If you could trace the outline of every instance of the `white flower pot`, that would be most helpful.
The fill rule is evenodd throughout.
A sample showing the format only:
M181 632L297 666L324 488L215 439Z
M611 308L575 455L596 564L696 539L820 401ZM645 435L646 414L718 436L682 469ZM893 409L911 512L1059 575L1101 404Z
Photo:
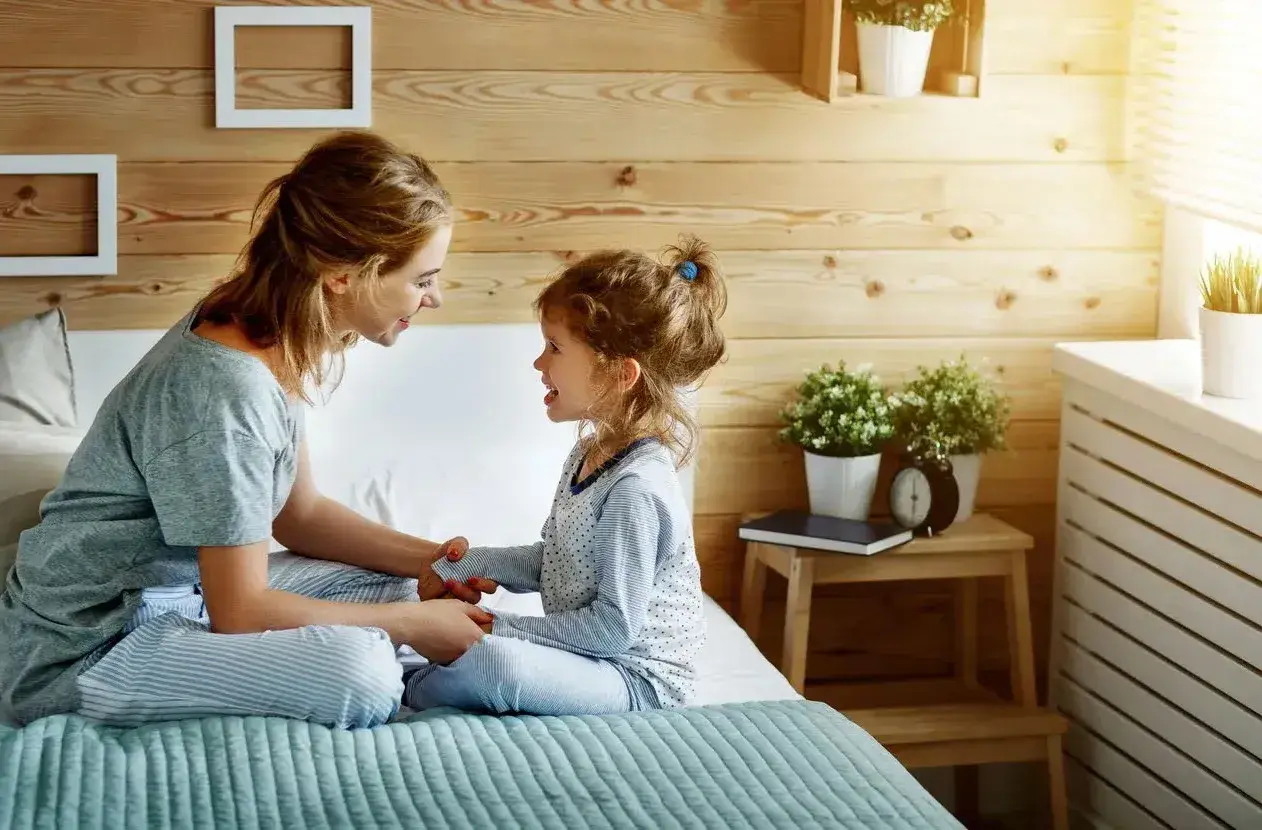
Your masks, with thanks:
M982 464L982 454L969 454L967 455L953 455L949 457L959 492L959 504L954 523L962 523L971 517L974 511L976 497Z
M877 24L857 23L859 63L859 84L862 92L893 97L915 97L923 91L934 31L916 31L900 26Z
M853 457L832 457L806 452L805 457L810 509L813 514L860 520L868 519L880 468L881 454Z
M1244 314L1214 311L1201 306L1199 310L1199 320L1202 363L1202 387L1204 394L1228 398L1247 399L1262 398L1262 371L1256 365L1262 354L1262 314Z

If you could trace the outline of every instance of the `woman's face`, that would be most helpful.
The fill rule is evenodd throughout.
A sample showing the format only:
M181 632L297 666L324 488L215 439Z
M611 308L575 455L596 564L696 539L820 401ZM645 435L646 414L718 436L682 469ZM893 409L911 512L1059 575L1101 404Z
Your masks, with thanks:
M381 274L376 289L359 292L347 291L348 307L340 320L341 326L383 346L392 346L401 333L408 328L413 317L422 309L437 309L443 301L437 275L443 266L452 235L452 225L444 225L406 262L395 270Z

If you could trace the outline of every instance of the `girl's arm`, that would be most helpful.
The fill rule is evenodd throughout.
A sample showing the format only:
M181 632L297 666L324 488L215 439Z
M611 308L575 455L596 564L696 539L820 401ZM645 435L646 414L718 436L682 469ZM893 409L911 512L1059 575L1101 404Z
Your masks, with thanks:
M593 545L598 581L597 596L591 604L575 610L538 617L497 612L492 630L493 634L521 639L594 657L611 657L626 652L637 639L645 620L656 570L661 532L669 517L664 507L638 476L627 476L612 487L594 532Z
M521 593L540 590L540 582L544 545L541 541L530 545L499 547L476 547L462 551L457 548L452 554L438 557L431 568L448 586L465 586L471 578L488 579L512 592Z
M475 587L488 592L494 591L497 584L514 593L539 591L544 549L544 541L518 546L468 548L465 538L459 537L445 543L430 564L426 563L426 571L438 575L448 590L463 597L463 592ZM582 455L580 446L575 445L562 467L562 476L558 488L563 487L571 468ZM552 530L553 518L550 514L545 521L540 534L545 539ZM422 597L426 589L425 572L421 572Z

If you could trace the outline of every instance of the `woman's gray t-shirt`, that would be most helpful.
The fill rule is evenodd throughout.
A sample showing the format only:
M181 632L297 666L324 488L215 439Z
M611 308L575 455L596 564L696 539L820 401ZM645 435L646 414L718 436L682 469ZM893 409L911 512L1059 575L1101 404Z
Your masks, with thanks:
M191 313L171 329L107 397L55 490L42 502L42 523L21 535L16 561L0 599L0 719L25 723L48 714L73 711L79 702L74 679L88 656L116 642L141 603L143 589L198 584L198 547L248 544L272 539L272 521L286 502L295 477L302 420L300 405L289 400L269 369L258 358L193 334Z

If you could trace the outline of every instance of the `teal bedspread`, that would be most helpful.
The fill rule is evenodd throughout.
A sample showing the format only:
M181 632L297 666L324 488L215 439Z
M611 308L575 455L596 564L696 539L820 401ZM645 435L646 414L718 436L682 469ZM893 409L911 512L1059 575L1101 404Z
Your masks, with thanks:
M0 727L0 827L5 828L324 828L425 827L444 828L741 827L902 829L962 827L885 750L863 731L822 703L783 700L599 717L490 717L439 709L371 730L341 731L285 719L244 717L198 719L131 729L102 727L73 716L48 717L19 730Z

